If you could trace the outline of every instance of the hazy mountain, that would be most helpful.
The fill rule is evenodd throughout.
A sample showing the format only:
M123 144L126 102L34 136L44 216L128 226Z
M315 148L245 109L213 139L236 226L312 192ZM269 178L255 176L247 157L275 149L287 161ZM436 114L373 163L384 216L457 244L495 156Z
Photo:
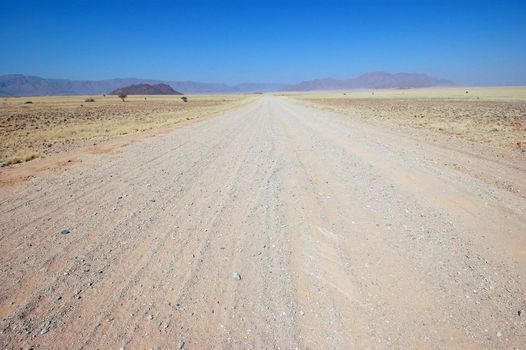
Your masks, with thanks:
M107 93L126 86L140 84L158 84L162 83L170 85L174 89L183 93L237 93L264 92L285 90L290 91L331 90L356 89L365 88L371 89L394 88L409 88L443 86L454 86L453 82L443 79L431 77L425 74L407 73L392 74L384 72L373 72L364 74L354 79L340 80L329 78L307 81L292 85L265 83L245 83L234 85L188 81L166 81L130 78L93 81L84 80L48 79L35 76L27 76L19 74L6 75L0 76L0 95L9 96L67 95L98 95Z
M391 88L416 88L423 87L446 86L452 86L456 84L445 79L431 77L425 74L413 73L402 73L392 74L384 72L370 72L353 79L347 80L345 85L349 85L355 88L372 88L376 89Z
M167 83L177 90L186 93L244 93L259 92L278 91L287 86L285 84L273 83L243 83L235 85L230 85L215 83L206 83L190 81L170 81Z
M192 81L165 81L146 79L127 78L123 79L115 79L95 81L81 81L61 79L48 79L35 76L27 76L18 74L0 76L0 95L9 96L28 96L51 95L93 95L106 94L119 88L131 85L142 84L158 84L162 83L170 85L174 89L183 93L230 93L261 92L281 90L285 86L284 84L250 83L245 83L232 86L224 84L196 82Z
M344 89L344 82L346 82L342 80L338 80L331 78L325 78L321 79L307 81L304 81L297 84L285 86L284 90L289 91L304 91L327 90L335 90Z
M27 96L50 95L94 95L106 93L125 86L142 83L147 83L151 84L160 83L159 81L129 78L131 79L116 79L96 81L78 81L62 79L47 79L35 76L26 76L18 74L0 76L0 91L9 96Z
M391 88L398 89L428 87L447 86L453 86L457 84L445 79L431 77L425 74L413 73L402 73L392 74L384 72L370 72L352 79L342 80L327 78L302 82L294 85L290 85L286 87L286 91L304 91L327 90L360 89L382 89Z
M136 84L116 89L109 94L112 95L117 95L121 94L130 95L182 95L182 93L176 91L170 86L166 84L161 83L153 85L149 84Z
M232 92L233 88L225 84L211 83L206 83L190 81L169 81L168 83L175 89L184 93L225 93Z
M287 86L286 84L274 83L240 83L242 84L235 85L234 88L239 92L265 92L278 91L283 89Z

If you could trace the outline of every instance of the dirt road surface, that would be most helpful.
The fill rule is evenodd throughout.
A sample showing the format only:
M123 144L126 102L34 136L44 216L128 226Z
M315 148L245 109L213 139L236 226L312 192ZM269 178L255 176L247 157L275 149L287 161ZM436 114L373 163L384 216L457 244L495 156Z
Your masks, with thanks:
M73 165L63 171L43 173L28 180L0 188L1 271L0 304L0 349L220 349L507 348L524 348L526 341L526 162L477 154L440 140L429 142L419 137L299 105L281 97L265 96L235 111L127 147L120 152L96 156L90 161ZM70 234L59 233L66 227Z

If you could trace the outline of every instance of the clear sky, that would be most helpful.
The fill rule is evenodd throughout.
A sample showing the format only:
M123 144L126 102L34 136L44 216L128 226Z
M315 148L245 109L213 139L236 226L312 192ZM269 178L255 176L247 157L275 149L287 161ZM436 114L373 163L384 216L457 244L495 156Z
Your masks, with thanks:
M54 78L83 79L104 79L118 77L133 77L172 80L189 80L230 83L249 82L295 82L321 77L350 78L368 71L419 72L450 79L462 84L526 84L526 0L430 1L284 1L245 0L235 1L136 1L132 0L90 1L48 1L0 0L0 74L19 73Z

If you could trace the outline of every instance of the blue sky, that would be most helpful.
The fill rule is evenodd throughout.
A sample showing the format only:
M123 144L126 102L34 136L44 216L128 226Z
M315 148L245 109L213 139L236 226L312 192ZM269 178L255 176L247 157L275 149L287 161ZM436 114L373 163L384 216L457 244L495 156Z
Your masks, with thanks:
M118 77L136 77L169 80L190 80L227 83L252 82L293 82L323 77L350 78L369 71L420 72L451 79L460 83L478 85L526 84L526 1L329 1L139 1L74 1L12 1L0 0L0 74L17 73L69 79L104 79Z

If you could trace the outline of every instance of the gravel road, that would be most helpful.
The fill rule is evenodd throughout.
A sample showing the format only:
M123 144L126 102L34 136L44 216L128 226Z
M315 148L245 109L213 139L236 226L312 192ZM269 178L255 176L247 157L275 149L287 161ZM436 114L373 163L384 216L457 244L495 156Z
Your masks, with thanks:
M0 320L0 349L175 349L224 349L503 348L522 348L526 342L526 190L526 164L478 154L448 142L435 141L296 104L284 98L266 95L243 108L128 146L119 153L98 155L91 160L0 188Z

